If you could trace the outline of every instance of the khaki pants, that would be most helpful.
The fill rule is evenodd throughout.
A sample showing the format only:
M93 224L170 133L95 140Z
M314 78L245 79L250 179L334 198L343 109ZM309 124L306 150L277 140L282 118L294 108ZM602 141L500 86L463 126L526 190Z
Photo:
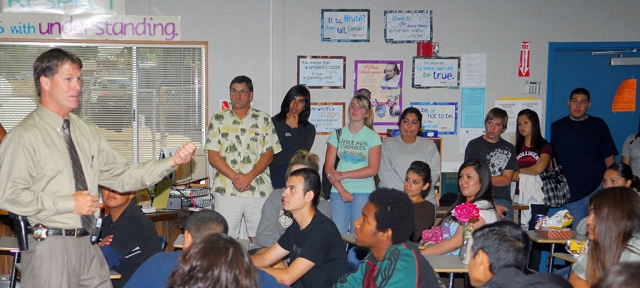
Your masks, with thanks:
M112 286L109 276L109 268L98 245L91 245L89 236L77 238L64 236L50 236L46 240L38 242L29 236L29 250L22 252L22 268L21 287L27 288L56 287L74 288L79 287L101 287L111 288Z

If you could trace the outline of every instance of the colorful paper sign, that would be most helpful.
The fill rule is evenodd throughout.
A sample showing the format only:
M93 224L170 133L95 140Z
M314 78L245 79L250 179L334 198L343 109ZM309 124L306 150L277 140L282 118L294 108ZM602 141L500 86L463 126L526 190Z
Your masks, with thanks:
M485 108L485 103L486 92L485 88L462 88L462 98L461 121L461 128L484 128Z
M526 41L521 42L520 56L520 60L518 72L518 77L529 77L530 75L530 42Z
M403 61L399 60L355 60L355 75L354 94L361 89L366 89L370 94L371 103L374 110L374 124L379 125L396 125L399 116L402 112L402 91Z
M457 134L458 104L457 102L410 102L410 106L419 109L422 114L422 130L437 130L439 134L447 134L452 135Z
M370 42L370 34L369 30L370 26L370 9L321 9L321 42Z
M434 88L438 87L457 88L459 87L459 57L413 57L413 88Z
M622 82L618 88L613 100L612 107L612 112L636 112L637 84L637 79L627 79Z
M345 126L345 102L312 102L310 104L311 109L308 121L314 125L316 129L316 135L328 135L335 130Z
M413 11L395 10L385 10L384 14L385 18L385 27L384 32L385 42L390 43L408 43L424 41L432 41L432 10L417 10Z
M346 56L298 56L297 70L298 72L298 85L305 85L310 89L344 89L345 85Z
M89 15L85 14L79 15L35 14L7 13L0 13L0 38L58 39L84 39L107 40L145 40L180 41L180 16L155 16L133 15Z

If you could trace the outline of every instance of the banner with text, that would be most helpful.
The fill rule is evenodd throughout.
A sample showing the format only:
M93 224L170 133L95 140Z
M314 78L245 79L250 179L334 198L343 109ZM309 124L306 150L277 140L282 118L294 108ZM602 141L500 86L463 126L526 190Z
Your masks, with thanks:
M384 14L385 18L385 28L384 32L385 42L390 43L408 43L424 41L432 41L432 10L417 10L413 11L393 10L385 10Z
M336 129L342 128L345 124L345 102L312 102L310 107L311 107L310 115L308 121L315 126L317 135L328 135Z
M344 89L345 83L346 56L298 56L298 85L305 85L309 89Z
M60 39L84 39L107 40L147 40L180 41L180 16L109 15L73 15L1 13L0 18L0 38Z
M322 9L321 14L321 41L326 42L370 42L370 17L369 19L370 9L356 9L352 10L340 9Z
M125 0L2 0L2 13L30 13L53 14L88 14L111 15L125 15Z
M437 130L439 134L452 135L457 134L458 104L457 102L410 102L410 106L419 109L423 116L422 126L422 130Z
M454 88L459 88L459 57L413 57L413 88L435 88L439 87Z

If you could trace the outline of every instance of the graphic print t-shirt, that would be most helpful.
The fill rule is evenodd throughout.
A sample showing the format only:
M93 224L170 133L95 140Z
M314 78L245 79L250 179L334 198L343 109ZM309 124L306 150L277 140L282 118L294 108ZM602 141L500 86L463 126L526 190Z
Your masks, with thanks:
M518 171L518 166L516 160L515 149L514 145L501 138L495 143L488 142L481 136L474 139L469 142L465 151L465 161L472 159L484 160L488 164L492 176L499 176L503 174L504 170L509 170ZM511 199L510 190L510 185L505 187L494 186L493 189L494 198Z
M520 153L516 157L518 164L519 169L526 168L531 166L535 164L539 159L541 154L546 154L551 155L552 149L550 144L546 143L539 151L532 151L529 146L523 145Z
M337 154L340 159L337 169L339 172L356 170L368 166L368 154L370 148L381 145L380 137L376 132L365 126L357 134L352 134L347 127L343 127L340 139L340 143L337 143L336 131L332 132L327 142L337 148ZM343 179L341 182L345 189L352 193L371 193L375 188L374 177L360 179ZM338 193L334 186L331 191Z

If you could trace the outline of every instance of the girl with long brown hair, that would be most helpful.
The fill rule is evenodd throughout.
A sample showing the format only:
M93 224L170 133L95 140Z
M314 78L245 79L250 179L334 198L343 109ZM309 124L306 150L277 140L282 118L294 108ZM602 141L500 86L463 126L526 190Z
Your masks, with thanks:
M598 191L590 198L589 215L587 219L587 236L589 240L588 252L582 255L572 267L573 272L568 279L574 288L587 287L599 280L606 269L620 262L640 261L640 197L634 189L625 187L613 187Z

